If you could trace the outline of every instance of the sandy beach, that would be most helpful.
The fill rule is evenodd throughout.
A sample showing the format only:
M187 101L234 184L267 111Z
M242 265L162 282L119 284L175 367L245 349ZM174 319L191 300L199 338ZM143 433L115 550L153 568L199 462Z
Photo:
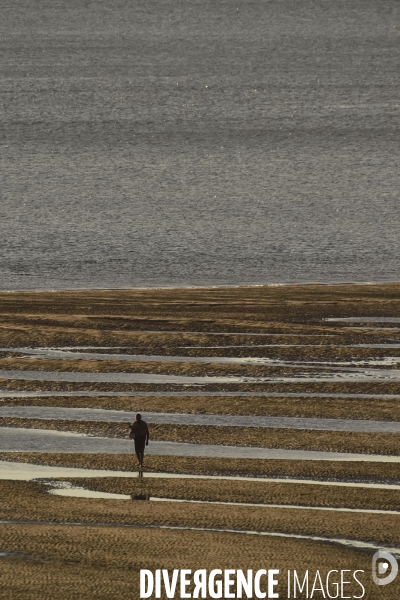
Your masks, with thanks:
M139 568L261 568L265 561L285 569L364 569L367 598L390 600L398 597L398 583L382 590L373 585L369 571L374 547L400 548L400 463L383 463L367 457L399 455L399 433L306 429L272 426L234 426L222 425L151 423L150 444L155 441L236 447L238 458L147 455L144 470L157 478L139 479L133 454L81 453L42 451L28 452L21 447L0 453L0 461L29 465L86 468L88 477L46 476L46 480L8 480L5 471L0 480L0 520L1 583L4 599L19 599L24 582L31 581L24 598L37 598L45 577L49 597L74 598L74 586L80 584L80 599L123 598L128 590L137 589ZM141 290L0 293L0 431L36 431L38 438L47 431L81 434L84 438L127 439L127 422L89 420L94 409L156 413L178 414L329 419L393 423L400 421L400 329L395 319L400 315L400 284L375 285L317 285ZM358 461L249 459L240 457L241 447L362 454L366 460ZM87 409L85 420L25 417L17 411L27 407L50 407ZM146 374L150 382L85 381L85 374ZM75 488L118 495L113 499L73 497ZM72 380L48 381L41 374L70 373ZM188 377L188 382L161 382L152 376ZM69 498L48 493L66 485ZM153 498L147 501L122 500L133 496ZM107 477L91 476L92 469L100 469ZM245 531L264 532L268 537L249 535ZM13 416L6 416L5 407L13 407ZM345 549L333 540L348 540ZM213 481L212 476L234 478ZM310 536L303 539L279 535ZM123 471L128 477L112 476Z

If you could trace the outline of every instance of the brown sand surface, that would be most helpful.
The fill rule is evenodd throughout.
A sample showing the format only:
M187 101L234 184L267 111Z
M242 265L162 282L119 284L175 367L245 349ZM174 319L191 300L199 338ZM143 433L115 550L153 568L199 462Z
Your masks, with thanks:
M104 361L80 359L39 359L35 358L15 359L8 358L0 360L0 369L37 370L77 372L104 372L127 373L146 373L172 375L184 375L201 377L206 376L242 376L257 377L288 374L295 376L299 369L290 367L262 367L251 365L230 365L209 363L205 364L201 363L173 362L150 362Z
M72 382L56 381L52 382L35 380L2 379L0 376L0 389L16 392L21 391L96 391L100 392L111 391L126 392L133 395L137 392L150 392L155 395L160 391L177 392L211 392L215 393L224 392L262 392L297 393L364 394L372 395L391 394L399 394L399 382L358 382L354 381L342 382L338 381L332 382L311 382L287 383L274 383L273 379L270 383L259 384L251 384L247 383L237 384L203 384L200 391L199 386L181 385L130 384L111 382L98 383L90 382Z
M302 373L307 373L307 377L321 376L323 365L316 365L315 370L312 361L308 362L309 367L291 365L275 366L244 364L202 363L185 362L184 358L179 362L169 362L167 356L165 361L132 361L77 359L70 358L64 359L53 359L29 357L30 358L0 358L0 369L14 369L19 370L83 372L141 373L171 375L183 375L197 377L235 376L258 377L295 377ZM393 367L383 365L378 368L388 370ZM327 365L327 373L332 374L336 373L329 370Z
M225 445L230 446L295 449L390 455L398 455L400 446L400 434L394 433L348 432L246 427L230 427L220 426L152 424L149 429L152 440ZM93 436L116 438L128 438L129 423L108 423L89 421L78 421L31 419L8 417L0 417L0 427L18 427L83 433Z
M370 600L395 600L398 596L399 588L396 582L385 588L374 585L370 574L370 554L333 545L297 540L195 531L174 531L151 529L97 528L54 525L6 525L1 528L0 546L26 553L25 559L2 559L2 567L0 571L0 586L4 600L28 600L49 599L74 600L78 597L82 600L120 600L130 597L138 597L139 583L139 570L144 568L150 570L184 568L194 571L199 568L210 570L215 568L228 569L280 569L282 576L279 591L280 597L285 597L287 593L285 586L287 569L295 569L302 577L307 569L319 569L324 580L331 569L364 570L358 576L368 592L364 597ZM346 589L353 595L360 595L361 589L354 582ZM302 593L298 598L306 598Z
M279 317L282 321L291 322L297 315L301 324L306 319L312 322L328 316L358 316L392 316L400 306L400 283L366 285L354 284L324 285L318 284L275 286L254 286L207 288L186 288L115 290L79 290L48 292L25 292L1 293L2 314L33 315L48 314L51 319L56 314L88 316L94 320L103 315L130 317L134 316L139 322L156 321L164 323L166 319L185 322L196 315L198 322L210 321L235 316L240 321L249 321L254 327L261 319L264 324L267 317L273 323Z
M140 525L158 525L219 528L228 529L270 531L360 540L389 544L400 547L400 515L341 512L284 508L215 505L186 503L74 498L51 495L47 493L50 487L37 483L2 481L0 485L1 492L0 503L0 518L7 520L33 520L62 522L93 523L130 523Z
M201 457L177 457L152 455L145 458L145 469L150 472L180 473L185 474L269 477L283 477L300 478L331 481L400 483L400 463L388 463L384 464L353 461L344 462L334 461L292 460L281 459L277 460L219 458ZM9 452L11 453L0 453L0 460L54 466L127 471L136 471L136 458L130 455L86 454Z
M36 345L79 344L118 345L137 338L141 331L206 331L237 332L306 333L342 333L345 328L336 323L322 321L324 318L338 316L390 316L399 314L400 300L400 284L378 285L339 285L335 286L307 285L223 288L148 290L108 290L49 292L18 292L0 294L0 342L5 346L25 345L31 343ZM359 333L352 331L351 335L360 338Z
M285 344L295 344L317 343L321 345L340 345L353 343L384 342L387 338L386 332L381 330L359 330L348 328L333 329L320 326L315 327L308 324L304 326L281 324L278 331L272 323L263 324L269 328L258 332L264 333L274 333L273 337L261 337L250 332L243 334L232 333L237 327L233 326L222 335L215 334L215 330L209 329L214 335L198 332L190 333L181 327L170 333L159 332L157 323L148 323L150 331L142 332L134 329L126 330L118 319L113 319L115 328L96 327L91 319L85 318L77 327L72 327L61 314L50 324L47 319L35 319L23 318L21 323L15 323L22 319L10 314L7 318L0 314L0 340L3 347L74 345L85 347L92 346L116 347L121 346L144 348L172 348L196 346L218 346L268 343ZM400 333L394 330L389 334L392 340L400 339Z
M391 343L400 342L400 332L390 326L383 329L356 329L356 327L341 326L334 330L332 324L315 327L307 323L300 328L295 324L282 324L278 333L272 323L263 324L268 328L260 332L274 335L261 337L252 333L240 334L231 333L235 327L222 335L205 333L189 333L183 329L168 333L154 331L142 332L133 330L127 331L120 328L121 323L115 322L115 329L96 328L92 321L87 320L82 327L71 328L60 315L55 322L50 325L44 321L40 323L25 322L22 326L14 326L15 317L10 315L9 322L4 323L4 317L0 314L0 341L2 347L22 348L28 346L52 347L74 345L85 348L90 347L106 347L112 349L113 353L118 351L122 353L148 350L152 353L192 353L199 356L208 355L212 348L199 348L203 346L215 346L215 352L225 356L228 349L223 346L264 345L268 344L285 345L296 344L300 346L317 344L320 351L329 353L349 344L376 343L385 343L390 339ZM282 348L282 352L294 353L294 348ZM245 353L255 351L250 348L245 348ZM155 324L148 324L150 329L158 326ZM303 348L298 347L299 353ZM273 351L280 352L278 348Z

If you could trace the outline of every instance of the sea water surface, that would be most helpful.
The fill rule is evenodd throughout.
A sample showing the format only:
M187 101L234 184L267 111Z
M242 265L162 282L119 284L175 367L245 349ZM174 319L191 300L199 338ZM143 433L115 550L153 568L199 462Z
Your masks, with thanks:
M118 287L323 281L386 281L399 279L398 233L400 229L399 178L399 59L400 6L397 0L242 0L144 1L17 0L2 3L0 10L0 117L2 176L0 191L0 289Z

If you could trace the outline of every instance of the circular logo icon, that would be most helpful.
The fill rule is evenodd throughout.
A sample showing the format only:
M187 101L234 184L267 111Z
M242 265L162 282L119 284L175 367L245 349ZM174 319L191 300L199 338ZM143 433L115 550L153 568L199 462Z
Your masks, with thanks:
M372 564L372 575L374 583L378 585L386 585L392 582L396 577L398 573L398 564L396 558L391 554L387 552L383 551L379 551L374 554ZM389 572L389 567L392 569ZM388 574L384 576L387 572Z

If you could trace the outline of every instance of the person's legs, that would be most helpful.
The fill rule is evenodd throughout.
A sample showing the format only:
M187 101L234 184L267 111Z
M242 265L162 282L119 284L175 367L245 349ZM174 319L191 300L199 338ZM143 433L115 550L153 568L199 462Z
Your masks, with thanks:
M139 468L142 468L143 464L144 457L145 437L145 436L139 438L135 438L135 449L138 460L139 466Z

